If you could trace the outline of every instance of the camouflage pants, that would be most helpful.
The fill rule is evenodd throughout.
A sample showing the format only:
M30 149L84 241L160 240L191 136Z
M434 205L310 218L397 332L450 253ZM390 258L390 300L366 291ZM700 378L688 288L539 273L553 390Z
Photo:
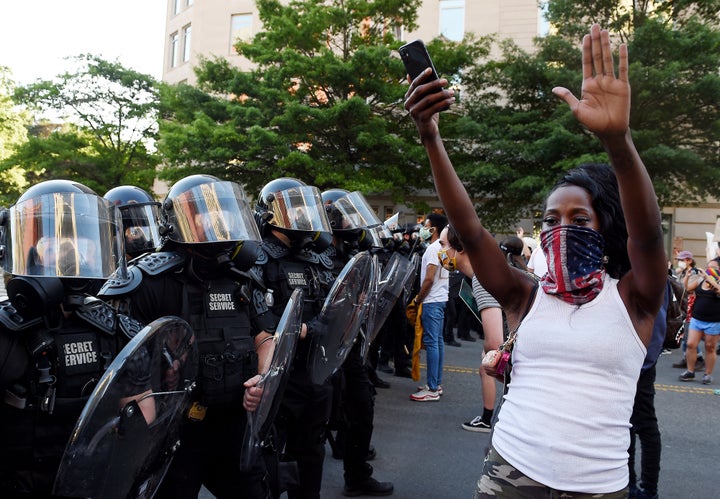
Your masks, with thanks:
M516 469L497 453L493 447L485 458L482 474L478 481L474 499L481 499L501 497L508 499L590 499L594 498L611 499L624 499L628 497L628 488L616 492L604 494L593 494L559 491L543 485L529 478Z

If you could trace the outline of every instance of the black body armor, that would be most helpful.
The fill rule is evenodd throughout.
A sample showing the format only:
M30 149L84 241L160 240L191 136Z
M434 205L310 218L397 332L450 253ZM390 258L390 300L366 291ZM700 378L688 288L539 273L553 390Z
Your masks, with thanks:
M274 303L271 307L272 312L279 317L292 293L297 288L302 288L304 301L303 320L308 326L308 335L312 335L312 321L321 311L326 297L335 280L334 269L334 261L325 254L319 254L310 250L303 250L296 252L292 252L272 237L263 242L262 248L267 258L264 267L264 281L268 289L272 291ZM306 370L309 351L309 341L299 341L297 348L294 368Z
M27 320L20 316L9 301L0 303L0 347L3 356L0 360L0 386L3 398L0 409L0 489L6 492L29 493L50 492L59 461L62 456L70 434L89 396L112 361L129 340L142 329L142 324L119 314L108 304L92 299L50 327L44 317Z

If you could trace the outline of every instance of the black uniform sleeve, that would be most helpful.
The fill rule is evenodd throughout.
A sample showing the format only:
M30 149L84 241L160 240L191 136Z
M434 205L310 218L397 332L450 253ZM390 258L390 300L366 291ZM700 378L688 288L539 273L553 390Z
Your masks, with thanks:
M255 336L260 332L263 331L270 333L275 333L279 320L279 319L269 308L266 301L264 293L259 289L255 288L252 293L250 308L250 316Z

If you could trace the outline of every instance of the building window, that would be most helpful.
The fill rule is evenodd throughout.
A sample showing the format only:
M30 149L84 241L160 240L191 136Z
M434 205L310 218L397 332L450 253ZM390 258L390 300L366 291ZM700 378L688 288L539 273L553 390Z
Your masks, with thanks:
M247 13L245 14L233 14L231 17L231 25L229 45L229 50L232 54L237 53L234 46L237 40L248 41L252 39L252 14Z
M192 30L192 25L188 25L183 28L183 59L182 57L183 62L188 62L190 59L191 40Z
M180 13L181 9L181 0L173 0L173 14L176 15Z
M550 27L549 23L547 19L548 9L548 0L543 0L538 3L539 14L538 17L538 36L547 36L550 31Z
M179 60L179 36L177 32L170 35L170 67L173 68L178 66Z
M441 35L450 40L455 41L462 41L464 34L465 0L441 0L440 3L439 30Z
M193 5L194 4L194 0L187 0L187 6L189 7Z

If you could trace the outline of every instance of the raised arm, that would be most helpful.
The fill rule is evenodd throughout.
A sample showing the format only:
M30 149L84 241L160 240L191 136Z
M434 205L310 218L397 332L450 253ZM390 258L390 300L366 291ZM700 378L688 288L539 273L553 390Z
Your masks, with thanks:
M628 233L628 253L632 269L621 281L620 292L634 320L651 323L661 304L666 277L666 257L663 246L660 211L652 184L646 169L633 144L629 127L630 105L630 87L628 77L628 54L626 45L620 45L618 72L616 77L608 32L593 24L589 35L584 36L582 51L583 80L581 98L577 99L567 88L558 87L552 91L569 105L578 121L599 138L607 153L616 175ZM633 314L632 307L638 315Z
M453 91L444 89L448 80L440 79L425 83L430 73L428 69L411 82L405 97L405 106L415 122L429 158L436 189L450 223L455 228L467 253L474 272L480 282L499 302L509 314L520 307L520 303L524 303L533 285L520 274L516 274L511 270L493 237L482 225L477 215L473 204L463 184L457 175L447 154L438 129L439 112L455 102ZM442 88L441 92L436 92L436 88Z

